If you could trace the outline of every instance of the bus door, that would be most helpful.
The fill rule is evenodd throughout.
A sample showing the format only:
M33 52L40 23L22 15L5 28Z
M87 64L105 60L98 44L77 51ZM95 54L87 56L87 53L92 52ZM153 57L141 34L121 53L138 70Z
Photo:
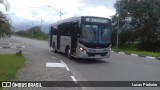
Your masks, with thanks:
M71 27L72 25L71 34L71 55L75 55L76 54L77 40L78 36L77 38L78 30L78 23L72 23Z
M61 37L60 39L61 35L61 29L62 29L61 25L58 26L57 35L57 50L60 50L60 43Z
M53 31L53 27L50 28L48 39L49 41L49 46L52 47L52 41Z

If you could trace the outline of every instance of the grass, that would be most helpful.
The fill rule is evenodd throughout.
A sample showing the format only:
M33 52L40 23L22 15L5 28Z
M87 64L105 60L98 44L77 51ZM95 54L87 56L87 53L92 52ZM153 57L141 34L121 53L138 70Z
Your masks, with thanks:
M116 50L114 46L112 49L114 51L121 51L126 53L127 54L132 54L130 53L135 54L137 54L141 56L150 56L155 57L159 59L160 59L160 53L156 52L145 51L141 51L133 48L132 49L130 48L126 49L128 48L121 48L117 50Z
M25 61L25 60L24 56L18 56L11 54L7 55L9 54L5 55L0 55L0 81L7 81L16 79L16 74L19 69L24 65ZM4 89L0 87L0 90Z

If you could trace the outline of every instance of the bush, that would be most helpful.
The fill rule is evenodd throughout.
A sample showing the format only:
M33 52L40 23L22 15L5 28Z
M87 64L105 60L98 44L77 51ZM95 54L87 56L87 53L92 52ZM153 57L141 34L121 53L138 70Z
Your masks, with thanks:
M18 52L16 52L16 56L21 56L22 54L22 50L18 50Z

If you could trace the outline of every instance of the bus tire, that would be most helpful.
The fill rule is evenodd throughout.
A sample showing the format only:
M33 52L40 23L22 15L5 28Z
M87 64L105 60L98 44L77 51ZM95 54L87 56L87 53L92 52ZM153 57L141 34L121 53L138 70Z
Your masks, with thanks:
M57 53L56 47L54 42L52 45L53 51L55 53Z

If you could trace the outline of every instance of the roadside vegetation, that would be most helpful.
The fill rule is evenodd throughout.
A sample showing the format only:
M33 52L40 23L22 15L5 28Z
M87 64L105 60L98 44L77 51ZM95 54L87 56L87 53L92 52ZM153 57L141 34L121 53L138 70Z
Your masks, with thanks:
M113 27L112 37L113 45L112 43L113 47L117 47L116 46L117 36L117 31L119 34L119 39L118 50L117 50L114 48L112 49L118 51L123 51L129 53L133 53L141 55L149 56L153 56L159 58L160 56L160 1L158 0L119 0L121 1L117 1L114 6L116 10L116 13L113 17L112 15ZM118 14L119 16L119 32L118 29ZM119 6L120 4L120 8Z
M12 29L11 31L12 25L11 27L10 21L5 14L4 15L2 11L0 11L0 35L3 35L5 33L7 35L11 35L12 31L11 33ZM8 9L9 11L10 6L8 2L6 1L8 0L0 0L0 4L3 4L5 7L7 12Z
M47 40L47 34L41 31L40 26L37 26L33 27L27 30L23 31L19 31L15 32L15 35L24 37L36 39L41 40Z
M25 60L24 56L20 55L16 56L18 55L12 54L7 55L9 54L5 55L0 55L0 81L7 81L16 79L16 74L19 69L24 65L25 61ZM0 90L2 90L2 88L0 88Z
M133 54L139 54L137 55L144 57L142 56L147 56L156 57L156 59L160 60L160 53L158 52L144 51L135 49L127 48L128 47L124 48L121 48L117 49L114 47L112 47L112 51L119 52L124 52L126 54L130 54L128 55Z

